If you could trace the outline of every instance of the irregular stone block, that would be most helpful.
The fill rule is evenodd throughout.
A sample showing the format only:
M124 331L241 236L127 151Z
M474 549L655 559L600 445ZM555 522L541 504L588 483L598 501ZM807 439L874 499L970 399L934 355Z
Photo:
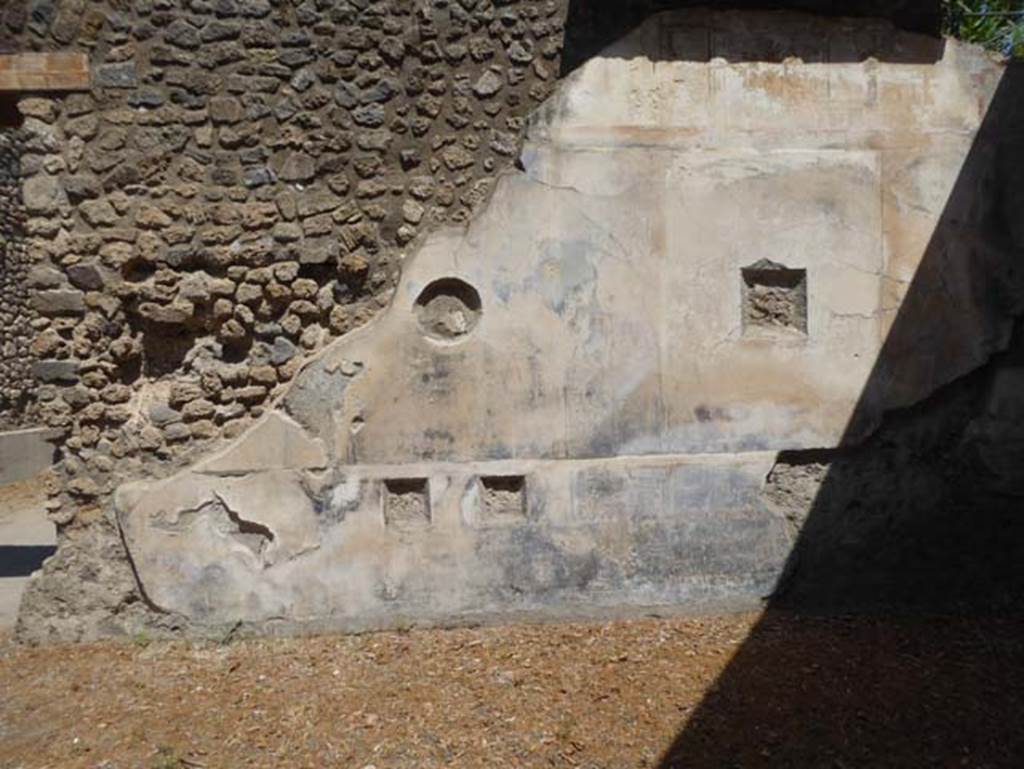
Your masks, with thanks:
M32 304L39 313L46 315L82 315L86 310L83 291L67 289L52 289L35 292L32 296Z
M261 471L268 469L319 469L327 466L327 455L321 441L307 434L301 426L283 414L272 412L230 449L204 462L196 469L200 472L226 475Z
M105 64L96 68L94 81L97 86L101 87L121 89L137 87L138 78L135 62L123 62L112 64Z
M46 215L55 213L65 199L59 181L55 176L39 175L27 179L23 185L22 190L23 200L27 213L37 215Z
M32 369L33 376L41 382L55 382L65 384L75 384L78 380L79 361L71 360L41 360L33 364Z

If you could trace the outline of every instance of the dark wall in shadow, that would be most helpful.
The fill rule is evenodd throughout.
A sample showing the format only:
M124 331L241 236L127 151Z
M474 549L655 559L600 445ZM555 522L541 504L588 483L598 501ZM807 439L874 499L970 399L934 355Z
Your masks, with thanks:
M663 11L686 8L704 7L722 10L789 10L812 12L829 16L872 17L890 19L898 28L936 37L941 30L942 14L939 0L570 0L565 27L565 40L561 63L562 74L570 72L653 14ZM930 52L907 52L908 61L922 61Z
M762 619L663 757L662 767L733 767L1024 766L1024 510L1024 322L1024 268L1024 66L1009 67L955 185L840 446L832 450L783 453L767 482L768 498L792 515L800 531L783 581ZM865 441L863 407L880 397L897 398L919 373L952 371L952 361L970 344L1002 348L970 372L944 378L952 381L924 401L889 413ZM914 615L951 618L924 622L920 630L893 634L886 630ZM835 616L857 611L861 630L846 630ZM972 668L981 644L987 670ZM945 642L942 633L953 624L960 630ZM821 632L800 637L809 622ZM863 633L876 616L878 633ZM858 631L858 643L845 642ZM916 653L930 643L930 654Z

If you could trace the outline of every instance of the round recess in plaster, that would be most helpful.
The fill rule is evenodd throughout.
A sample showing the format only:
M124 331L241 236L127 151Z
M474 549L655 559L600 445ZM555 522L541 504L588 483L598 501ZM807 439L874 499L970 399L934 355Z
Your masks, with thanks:
M474 287L459 278L446 277L430 282L417 297L414 310L422 332L431 339L449 342L459 341L470 333L478 323L481 312L481 302L479 294Z

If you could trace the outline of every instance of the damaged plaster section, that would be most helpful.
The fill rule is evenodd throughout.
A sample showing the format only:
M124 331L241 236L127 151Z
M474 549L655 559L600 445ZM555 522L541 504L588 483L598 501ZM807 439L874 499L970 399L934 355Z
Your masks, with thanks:
M200 473L223 475L243 475L251 472L285 468L322 469L329 463L321 440L313 438L298 424L280 412L271 412L255 427L246 433L227 450L199 464L196 469Z
M198 525L208 530L212 529L219 538L230 538L248 547L261 563L266 564L264 557L267 544L273 541L273 534L265 525L241 519L236 511L231 510L218 495L214 494L215 499L204 501L199 508L192 510L188 509L177 511L175 519L156 517L154 523L156 527L176 531L191 529Z
M889 410L919 401L989 357L1008 338L1008 321L979 300L977 281L947 281L941 305L964 327L940 369L912 341L897 349L882 385L868 388L899 308L935 234L1003 69L978 50L949 41L937 61L886 64L886 46L904 51L933 44L877 22L819 19L793 14L719 14L691 10L658 15L571 75L533 120L521 171L502 176L487 208L464 229L435 232L407 262L391 307L308 363L276 407L229 447L173 478L125 485L116 494L117 518L144 593L157 608L186 616L196 627L243 623L257 631L385 627L520 615L581 616L629 607L736 608L752 606L775 588L814 491L798 492L783 505L764 489L779 454L864 440ZM830 64L828 50L849 39L853 24L866 50ZM806 63L778 56L777 40L823 49ZM971 255L952 243L943 264L954 276ZM993 168L971 169L982 196ZM985 221L957 220L986 242ZM747 53L742 61L716 55L716 45ZM815 489L823 473L811 468L804 484Z

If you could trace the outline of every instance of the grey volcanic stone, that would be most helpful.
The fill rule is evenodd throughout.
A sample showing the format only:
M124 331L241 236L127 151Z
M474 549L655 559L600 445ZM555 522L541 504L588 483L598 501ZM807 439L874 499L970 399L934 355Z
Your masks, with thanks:
M170 44L178 47L192 50L199 48L201 42L199 30L181 19L170 24L164 34L164 39Z
M63 177L61 181L71 203L77 203L84 200L98 197L103 192L98 179L94 175L88 174L78 174Z
M352 117L355 123L358 125L370 128L377 128L384 124L385 118L385 111L383 106L379 104L368 104L355 108L352 112Z
M50 383L75 384L78 380L79 362L72 360L41 360L32 365L32 374L40 381Z
M32 297L32 303L38 312L45 315L77 315L85 312L84 294L79 290L51 289L36 292Z
M503 86L504 82L501 75L490 68L482 74L473 86L473 90L476 95L485 98L495 95Z
M161 426L176 422L181 420L181 413L163 402L158 401L151 404L148 410L148 414L150 421L157 426Z
M29 286L38 289L58 288L63 282L63 275L60 271L53 267L45 265L36 265L30 270L27 280Z
M99 265L92 263L79 263L67 267L67 274L71 283L78 288L87 291L93 291L101 289L105 286L105 280Z
M243 174L243 182L246 187L250 188L254 188L268 185L273 183L275 178L273 173L269 168L263 167L253 167L245 170Z
M45 175L38 175L26 180L22 188L23 201L28 213L42 215L51 214L56 212L63 198L61 187L59 181L56 177Z
M299 351L298 347L285 337L278 336L274 339L271 351L270 360L273 365L278 366L292 359Z
M106 64L96 68L94 75L94 83L100 87L115 88L131 88L136 87L138 79L135 62L125 62L114 64Z
M315 173L315 163L312 157L304 153L298 152L294 152L289 154L281 168L279 175L282 180L288 182L304 182L312 179Z

